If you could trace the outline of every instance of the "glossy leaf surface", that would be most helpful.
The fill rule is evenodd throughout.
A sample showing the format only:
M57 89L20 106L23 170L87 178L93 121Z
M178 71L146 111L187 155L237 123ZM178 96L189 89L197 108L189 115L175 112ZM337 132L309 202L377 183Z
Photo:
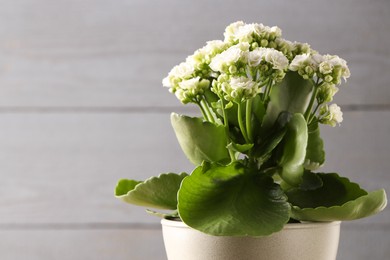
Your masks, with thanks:
M183 178L187 176L186 172L181 174L170 173L166 173L159 176L150 178L143 182L139 182L132 180L123 179L119 181L116 187L115 194L117 198L125 202L136 205L141 206L162 209L168 209L175 210L177 207L177 193Z
M320 131L319 127L318 122L315 121L308 125L308 140L306 152L305 164L305 168L309 170L315 170L317 169L324 164L325 160L325 154L323 141L320 135Z
M358 184L349 181L347 178L341 177L335 173L326 174L321 173L317 175L321 178L323 183L322 187L314 190L309 190L293 189L286 192L290 202L293 206L292 213L293 218L302 220L319 221L350 220L362 218L378 213L385 207L387 202L385 190L379 190L368 193L364 190L360 188Z
M299 185L302 181L302 176L304 171L303 164L305 159L306 153L307 142L308 138L307 127L306 121L302 114L295 113L287 124L287 131L285 137L284 135L283 153L278 163L281 168L279 175L286 182L290 185L295 186Z
M171 122L176 134L179 143L183 151L189 160L195 165L200 165L203 161L214 162L218 162L229 161L230 159L227 148L227 141L225 129L222 125L216 125L199 118L180 115L173 113L171 115Z
M296 72L290 72L292 71L286 73L286 75L281 84L274 86L272 90L269 103L267 107L267 111L264 118L263 126L266 130L272 127L281 112L300 113L304 114L309 104L312 93L313 88L309 80L305 80Z
M191 175L184 179L179 192L179 202L178 206L179 214L183 221L191 227L209 234L219 236L264 236L280 230L289 219L290 207L283 192L278 185L273 182L272 178L266 176L251 172L240 163L237 162L224 167L216 165L206 164L195 169Z

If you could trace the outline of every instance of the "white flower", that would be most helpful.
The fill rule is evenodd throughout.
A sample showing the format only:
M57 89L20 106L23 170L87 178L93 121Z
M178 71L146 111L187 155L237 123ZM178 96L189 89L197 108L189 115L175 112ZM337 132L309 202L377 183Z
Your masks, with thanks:
M247 43L241 43L231 47L223 52L215 56L212 60L209 66L212 70L221 72L225 70L230 66L233 65L240 60L240 59L245 57L247 52L249 48L249 44Z
M263 59L265 51L265 48L258 48L250 52L248 52L247 57L247 62L251 67L255 67L259 65Z
M254 97L259 91L259 84L246 77L231 77L229 83L227 84L222 84L222 91L226 93L225 98L230 101L243 102L241 101L246 100Z
M208 88L210 83L209 80L203 79L199 77L195 77L187 80L184 80L178 83L178 87L175 90L175 94L178 99L183 103L185 104L190 102L194 102L194 100L196 100L198 95L202 95L204 92L204 90Z
M208 41L204 47L201 49L205 52L210 55L217 54L215 53L219 53L223 50L226 49L227 45L228 44L220 40L214 40L212 41Z
M349 69L345 60L336 55L324 55L324 59L334 68L336 67L340 69L341 71L341 77L345 78L343 79L345 80L350 77L350 73Z
M224 34L225 42L234 42L236 39L236 35L240 27L244 26L245 24L244 22L240 21L233 23L226 27Z
M313 171L319 169L322 165L320 163L312 161L309 159L305 159L304 165L304 169Z
M331 116L331 120L336 123L339 124L343 121L343 114L340 108L337 104L331 104L329 107L329 111Z
M193 55L187 57L186 62L191 63L195 68L200 69L202 64L209 64L212 58L223 51L228 47L228 44L222 41L218 40L213 40L215 41L208 41L205 46L195 51Z
M318 68L320 64L324 61L324 57L321 55L317 53L313 53L311 54L310 65L314 68Z
M328 61L326 60L322 62L319 66L319 71L323 74L330 74L332 72L333 68L333 65Z
M165 87L171 88L172 86L171 80L169 76L165 77L162 81L162 85Z
M290 65L289 68L292 71L298 71L298 70L303 68L306 64L307 63L309 62L310 58L310 54L308 53L303 53L305 54L296 55L294 59L292 60Z
M179 87L184 90L196 90L198 88L200 77L196 77L191 79L181 81L179 84Z
M162 83L164 87L175 88L178 82L182 81L184 79L188 79L192 77L195 71L194 67L191 63L187 62L183 62L175 66L169 73L167 77L162 80Z
M246 42L251 43L253 40L253 35L259 35L261 28L255 24L246 24L242 26L238 28L238 29L234 36L239 42Z
M195 70L192 64L187 62L183 62L173 68L170 72L168 76L171 77L179 78L183 79L187 79L191 77Z
M281 37L282 33L282 32L280 28L276 26L274 26L270 28L269 31L270 35L275 38L277 37Z
M264 54L265 61L273 65L273 69L279 70L282 71L286 70L288 68L289 62L285 55L281 52L274 49L267 48Z
M283 53L274 49L270 48L265 48L261 47L247 53L246 59L249 66L254 67L258 66L262 62L260 61L265 61L269 63L273 66L273 69L280 70L282 71L287 69L289 64L288 60Z
M321 107L320 112L320 120L319 118L320 123L331 125L333 127L334 127L338 124L340 124L343 120L343 114L339 106L335 104L331 104L330 106L326 105Z
M230 80L230 87L235 90L240 89L252 90L256 87L256 83L246 77L232 77Z
M260 23L261 24L254 23L256 24L252 24L254 30L257 35L261 35L261 33L265 30L265 26L264 25Z

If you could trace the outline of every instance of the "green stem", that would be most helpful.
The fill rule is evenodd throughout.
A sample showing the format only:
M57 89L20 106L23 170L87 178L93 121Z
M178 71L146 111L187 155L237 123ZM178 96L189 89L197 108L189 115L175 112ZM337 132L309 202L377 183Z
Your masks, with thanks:
M246 142L246 143L250 143L248 138L244 124L242 118L242 103L238 103L238 119L239 127Z
M222 107L222 111L224 120L224 127L226 135L227 140L227 144L229 144L231 141L229 135L229 129L228 118L225 109L225 103L223 98L221 98ZM229 155L231 159L231 163L232 162L236 161L236 158L234 153L229 147L228 149Z
M248 140L252 143L253 143L253 137L251 124L252 108L252 99L248 99L246 103L246 127Z
M269 78L265 89L263 100L263 101L265 105L268 100L271 92L272 84L272 80L270 79Z
M208 105L203 98L202 98L200 102L200 103L204 110L207 115L208 118L210 122L215 123L215 121L214 117L209 108Z
M314 91L311 98L309 105L306 111L304 116L305 116L306 121L308 122L309 118L310 117L313 106L316 99L317 94L319 89L318 78L317 81L313 86L314 90L312 91Z
M315 113L316 113L321 104L317 104L314 110L309 119L308 124L310 124L314 118L315 117Z
M206 121L209 121L209 119L201 104L199 103L201 102L196 102L196 103L199 107L203 116Z

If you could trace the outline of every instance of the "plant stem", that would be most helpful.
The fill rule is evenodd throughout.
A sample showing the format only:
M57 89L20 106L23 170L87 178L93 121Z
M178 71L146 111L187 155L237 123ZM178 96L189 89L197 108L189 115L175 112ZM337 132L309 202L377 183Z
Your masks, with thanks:
M264 104L268 101L271 91L272 85L272 80L270 79L269 78L264 92L263 100Z
M314 88L312 96L308 107L306 111L304 116L305 116L306 121L308 122L309 118L311 114L311 111L313 107L314 103L316 99L317 94L319 89L319 85L318 83L319 79L317 79L317 81L314 85L313 83L313 88Z
M228 118L225 109L225 103L223 98L221 98L222 108L223 117L224 121L224 126L227 140L227 144L229 144L231 141L229 135L229 127ZM232 162L236 161L236 158L233 151L229 148L228 149L229 155L231 159L231 163Z
M239 127L246 142L246 143L250 143L248 138L244 124L242 118L242 103L240 103L242 102L238 103L238 119Z
M208 117L201 104L199 103L201 102L196 102L196 103L199 107L203 116L206 121L209 121Z
M252 143L253 141L253 137L251 124L252 108L252 99L248 99L246 103L246 127L248 140Z
M204 110L207 115L208 118L210 122L215 123L215 121L214 117L211 112L209 108L207 103L205 101L203 97L200 102L200 103Z
M309 119L308 124L310 124L314 118L315 117L315 113L316 113L321 104L317 103L317 104L312 114L311 113L311 117Z

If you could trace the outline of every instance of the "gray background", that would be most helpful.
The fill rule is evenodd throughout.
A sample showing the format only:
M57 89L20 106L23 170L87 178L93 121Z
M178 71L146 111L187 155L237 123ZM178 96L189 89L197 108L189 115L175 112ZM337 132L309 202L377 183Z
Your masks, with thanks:
M161 80L171 68L209 40L221 39L225 26L234 21L257 22L281 27L285 38L309 43L322 53L337 54L348 61L353 76L340 89L336 101L344 110L344 121L340 128L323 127L327 156L326 171L337 171L370 190L385 187L389 193L390 143L390 1L380 0L311 1L307 0L241 1L172 0L166 1L120 0L0 0L0 259L130 259L134 260L165 259L158 219L145 214L142 208L133 207L116 200L112 194L118 178L144 179L161 172L190 170L191 166L181 152L169 123L169 115L171 111L192 113L192 108L183 106L161 86ZM390 254L390 213L387 209L377 216L343 224L338 260L387 260Z

